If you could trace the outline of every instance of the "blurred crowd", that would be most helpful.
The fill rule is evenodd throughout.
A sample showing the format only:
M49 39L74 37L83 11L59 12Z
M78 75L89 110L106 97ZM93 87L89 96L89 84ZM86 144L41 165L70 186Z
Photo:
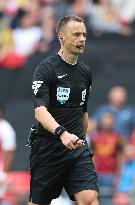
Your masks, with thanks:
M28 171L15 171L17 170L12 171L12 164L14 157L16 149L16 133L14 129L10 123L5 118L5 109L4 105L0 103L0 205L19 205L19 202L24 201L26 202L27 194L28 196L29 186L29 175Z
M134 33L135 9L135 2L132 0L1 0L0 3L0 68L18 68L22 66L26 63L28 57L36 53L44 53L54 51L52 52L58 51L59 44L55 30L56 24L58 19L66 15L77 15L83 17L86 21L88 32L91 32L94 36L99 36L105 33L117 33L121 35L128 36L132 36Z
M93 112L89 120L89 126L87 136L89 144L94 153L94 161L97 171L99 175L99 183L101 194L107 196L111 195L109 204L105 200L103 204L119 205L131 205L135 204L135 149L135 107L128 104L128 93L125 87L121 86L115 86L111 88L108 94L108 103L104 105L98 107L94 113Z

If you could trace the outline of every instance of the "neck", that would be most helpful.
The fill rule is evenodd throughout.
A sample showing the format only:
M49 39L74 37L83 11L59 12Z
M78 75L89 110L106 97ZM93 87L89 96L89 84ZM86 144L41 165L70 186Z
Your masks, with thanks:
M58 52L62 59L68 63L70 64L74 64L73 65L77 63L78 55L76 55L69 53L66 52L62 49L61 48L59 52Z

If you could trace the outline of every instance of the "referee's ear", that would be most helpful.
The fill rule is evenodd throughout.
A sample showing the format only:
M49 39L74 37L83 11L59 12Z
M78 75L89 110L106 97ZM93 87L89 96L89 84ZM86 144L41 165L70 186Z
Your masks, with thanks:
M60 32L58 38L59 36L59 40L62 45L64 44L64 37L62 32Z

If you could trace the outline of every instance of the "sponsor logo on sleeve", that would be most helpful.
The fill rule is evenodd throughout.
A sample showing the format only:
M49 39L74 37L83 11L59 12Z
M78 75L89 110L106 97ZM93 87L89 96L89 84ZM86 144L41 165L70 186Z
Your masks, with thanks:
M82 91L82 103L81 101L80 105L83 105L85 101L86 95L86 89Z
M44 81L33 81L33 83L32 88L35 95L36 95L39 89L43 82Z

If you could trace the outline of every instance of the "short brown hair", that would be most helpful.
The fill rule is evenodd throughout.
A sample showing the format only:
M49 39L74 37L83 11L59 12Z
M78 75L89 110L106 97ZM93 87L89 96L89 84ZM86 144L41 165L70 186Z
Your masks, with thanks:
M84 23L85 22L84 19L78 16L72 15L68 15L70 16L66 16L59 20L56 27L56 32L58 36L59 33L64 27L68 22L72 21L81 22L79 23L83 22Z

